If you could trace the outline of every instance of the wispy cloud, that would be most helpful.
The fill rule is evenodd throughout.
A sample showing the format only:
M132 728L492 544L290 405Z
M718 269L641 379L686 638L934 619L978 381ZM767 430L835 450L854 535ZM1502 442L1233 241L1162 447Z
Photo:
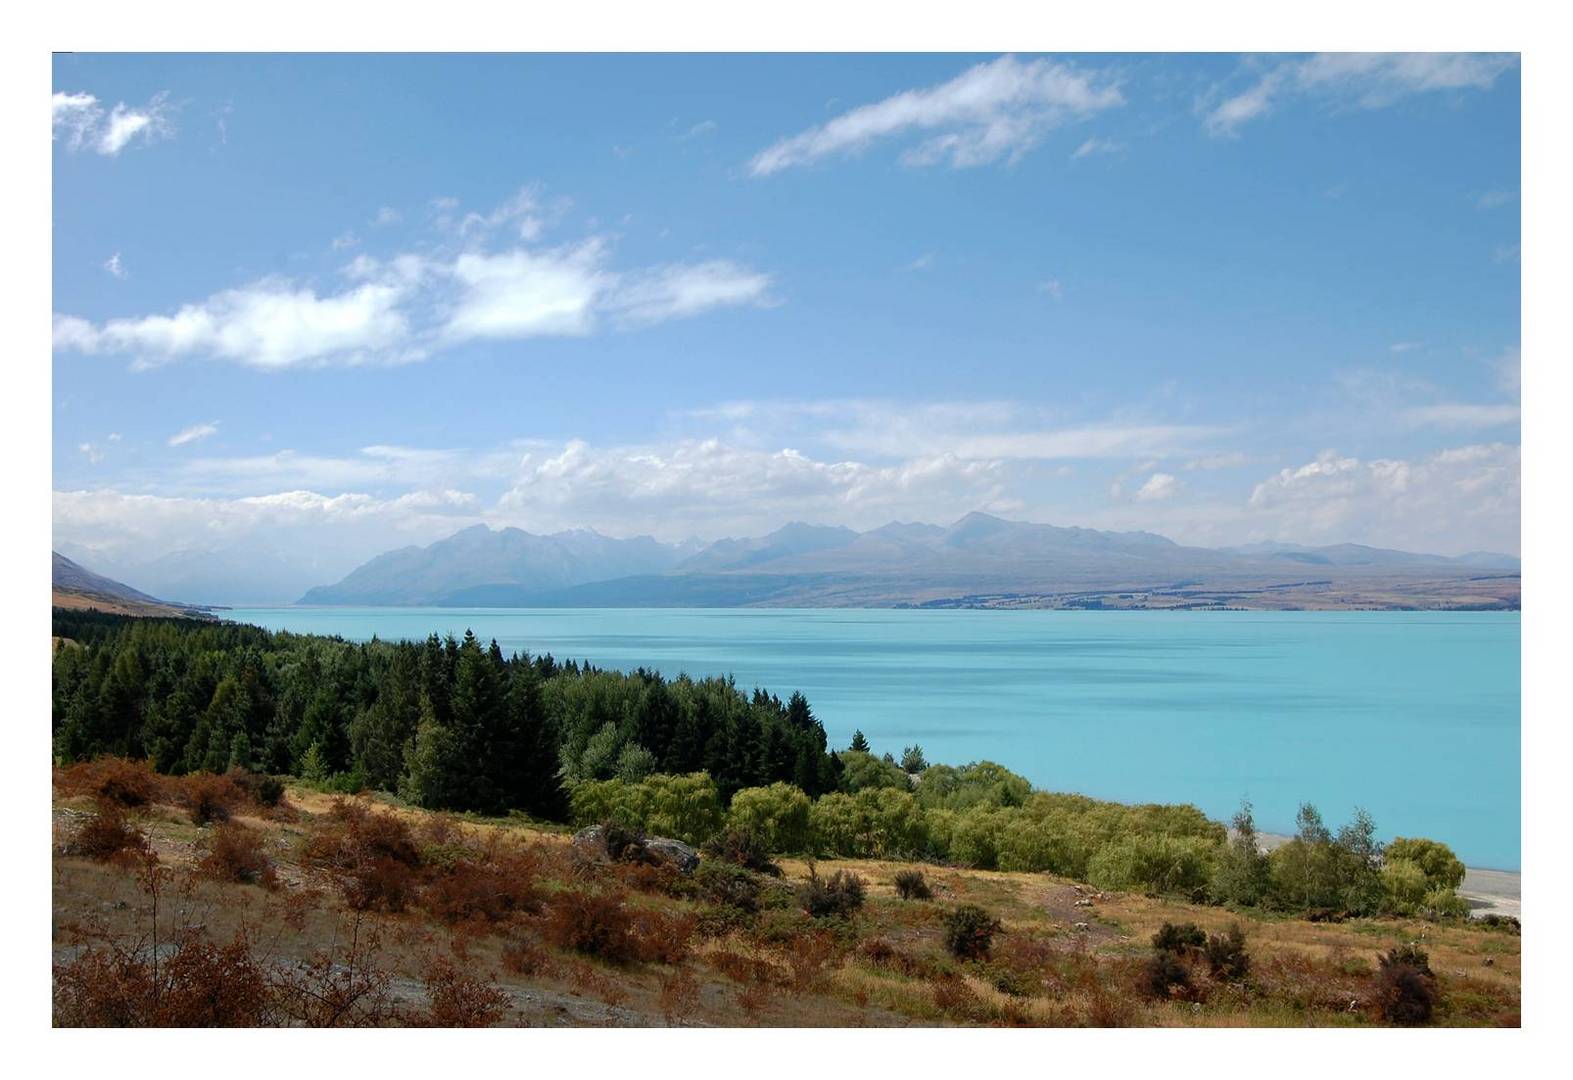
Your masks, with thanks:
M1399 415L1403 423L1411 427L1432 427L1450 429L1478 429L1519 424L1520 418L1520 406L1509 404L1444 403L1408 408Z
M112 276L118 279L123 279L127 276L127 272L123 264L120 252L115 252L103 265L104 270Z
M1109 155L1122 152L1125 148L1123 144L1111 139L1096 137L1089 137L1080 144L1070 155L1072 161L1098 155Z
M1476 200L1476 208L1484 210L1495 209L1513 202L1517 197L1516 191L1498 189L1482 193Z
M1204 123L1210 135L1235 136L1244 125L1266 115L1283 102L1299 98L1317 99L1338 108L1382 108L1415 94L1489 89L1499 76L1517 64L1512 55L1428 53L1327 53L1271 63L1257 74L1249 88L1226 97L1216 88L1205 104Z
M218 433L218 421L211 421L190 426L172 435L167 441L167 445L171 447L177 447L200 441Z
M958 168L1016 159L1034 148L1050 129L1124 103L1114 78L1045 59L1026 61L1007 56L975 66L943 84L908 91L844 112L832 120L772 144L749 161L749 172L758 178L827 158L860 151L881 140L921 136L901 157L905 164L919 166L946 163Z
M69 151L90 150L105 156L115 156L135 142L149 143L173 134L171 111L166 94L155 95L146 105L133 107L120 102L107 111L94 95L84 92L54 92L52 96L52 132L55 140L62 140Z

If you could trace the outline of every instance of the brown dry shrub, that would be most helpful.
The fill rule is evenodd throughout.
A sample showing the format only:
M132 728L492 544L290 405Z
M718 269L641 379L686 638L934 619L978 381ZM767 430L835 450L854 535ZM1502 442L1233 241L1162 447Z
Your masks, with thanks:
M659 1008L669 1024L675 1024L690 1015L699 1002L700 988L692 973L685 967L678 967L661 979L659 987Z
M505 969L514 974L525 976L532 976L546 974L552 970L553 966L550 954L536 941L527 937L516 937L507 942L502 948L501 959Z
M960 977L952 976L936 981L933 988L933 1000L936 1008L946 1016L965 1023L981 1023L992 1018L991 1011L980 997Z
M391 989L392 975L379 964L382 947L380 930L357 911L336 930L331 944L278 973L273 980L274 1000L281 1014L296 1024L309 1027L384 1027L398 1019L398 1009Z
M353 910L403 911L416 896L422 859L407 824L392 814L371 811L364 803L336 800L325 820L318 823L307 836L302 851L304 861L329 875Z
M132 761L124 758L106 756L83 762L79 762L55 771L54 782L57 789L66 796L86 795L124 807L135 808L157 801L163 792L163 779L153 769L150 763Z
M150 850L148 836L131 826L119 804L102 799L90 816L79 826L65 847L65 853L102 861L147 854Z
M436 918L449 925L467 922L499 923L517 914L537 911L541 905L538 890L539 864L531 849L494 837L483 849L461 857L431 872L422 894L422 905Z
M71 963L55 966L54 1020L55 1026L112 1027L254 1027L269 1021L269 984L246 939L240 937L220 948L190 934L156 968L139 952L109 946L90 949Z
M607 1005L615 1007L627 1000L628 993L621 981L596 970L593 966L583 963L574 963L569 967L568 980L577 993L593 995Z
M788 971L767 959L727 949L716 949L706 956L706 962L715 970L733 981L746 984L760 984L783 988L790 985L791 977Z
M771 987L765 983L748 983L739 988L736 995L737 1004L749 1017L756 1017L770 1005L774 997Z
M451 1028L489 1027L503 1018L513 999L493 980L474 977L461 973L449 958L437 957L430 961L423 977L429 1003L427 1012L419 1018L421 1026Z
M551 944L613 963L679 963L686 955L689 941L696 928L692 917L665 915L659 912L631 907L626 891L619 888L586 889L574 888L555 894L546 905L543 934Z
M1386 1021L1402 1026L1419 1026L1431 1022L1439 997L1437 981L1430 967L1428 955L1416 946L1406 945L1393 948L1380 957L1377 979L1377 1003L1382 1016Z
M178 783L180 803L188 810L193 822L198 825L227 821L234 812L250 801L245 791L232 776L209 773L194 773L182 778Z
M258 831L233 822L222 822L215 826L206 843L206 853L198 864L198 871L202 876L221 881L258 884L271 889L277 884L277 875L263 848L263 837Z
M828 969L833 961L839 959L841 951L835 936L824 932L812 932L800 936L784 950L784 956L791 973L791 987L795 993L804 994L818 989L825 983Z

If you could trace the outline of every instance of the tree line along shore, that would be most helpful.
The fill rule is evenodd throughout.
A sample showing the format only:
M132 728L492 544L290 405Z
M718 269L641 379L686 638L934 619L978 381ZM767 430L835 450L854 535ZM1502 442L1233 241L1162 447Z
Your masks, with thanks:
M1024 778L995 763L929 764L918 746L877 755L859 733L847 749L829 749L824 729L804 696L742 690L729 679L614 672L546 655L505 654L473 637L362 643L235 624L147 619L56 609L52 724L55 759L61 765L111 755L144 761L160 773L292 777L325 792L385 791L415 807L579 825L604 824L728 850L783 855L919 861L980 870L1045 872L1101 888L1325 919L1387 914L1447 921L1467 917L1469 905L1457 895L1465 867L1442 842L1417 837L1379 843L1375 824L1362 810L1335 829L1310 805L1301 806L1295 836L1266 853L1245 805L1228 828L1189 805L1128 805L1037 790Z

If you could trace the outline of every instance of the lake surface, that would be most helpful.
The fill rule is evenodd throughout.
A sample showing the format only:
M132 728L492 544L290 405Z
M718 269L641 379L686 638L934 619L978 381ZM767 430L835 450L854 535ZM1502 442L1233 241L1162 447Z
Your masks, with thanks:
M861 728L878 753L920 742L930 762L999 761L1042 787L1125 801L1186 801L1225 821L1246 795L1254 802L1259 829L1289 833L1300 801L1313 801L1333 827L1364 805L1385 837L1421 834L1446 841L1470 866L1517 870L1520 856L1520 622L1518 613L1009 612L912 610L272 608L233 610L228 617L268 628L339 635L352 640L411 638L472 630L504 648L589 660L600 667L734 675L741 687L804 692L836 747Z

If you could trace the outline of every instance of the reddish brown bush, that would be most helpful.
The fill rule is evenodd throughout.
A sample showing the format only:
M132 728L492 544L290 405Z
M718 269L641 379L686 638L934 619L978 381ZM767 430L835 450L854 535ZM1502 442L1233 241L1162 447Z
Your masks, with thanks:
M277 974L272 984L276 1008L290 1023L311 1027L383 1027L399 1019L396 1003L391 990L392 975L379 964L382 949L381 932L360 912L355 912L335 934L332 947L320 950Z
M936 1007L947 1016L963 1022L978 1023L988 1019L988 1010L981 998L960 977L952 976L937 980L933 989L933 1000Z
M435 917L450 925L468 922L498 923L518 913L537 911L540 906L537 884L540 866L532 850L494 837L483 849L467 852L439 867L430 868L421 903Z
M102 947L89 950L71 963L55 968L54 1019L55 1026L122 1027L227 1027L258 1026L269 1021L269 986L261 968L252 955L251 944L239 936L227 946L217 947L195 936L188 936L156 969L142 953Z
M677 968L660 981L659 1004L663 1015L669 1023L675 1024L690 1015L699 1002L700 990L698 982L687 968Z
M233 822L221 822L215 826L206 843L206 854L197 865L199 873L214 880L258 884L271 888L277 883L277 874L263 850L263 838L257 831Z
M201 825L229 820L233 813L249 801L246 793L231 776L208 773L195 773L182 778L179 784L181 804L186 807L195 824Z
M427 967L424 979L429 1004L428 1011L420 1019L424 1026L452 1028L488 1027L502 1019L511 1003L509 995L492 980L475 978L461 973L449 959L439 957L433 959Z
M627 892L615 889L569 889L554 895L546 906L543 933L551 944L615 963L653 962L678 964L686 954L689 940L694 931L693 919L666 916L658 912L630 907L627 901Z
M551 956L538 942L526 937L519 937L509 941L503 948L501 955L502 963L508 971L519 975L530 976L544 974L552 969Z
M79 826L66 846L65 853L100 860L108 860L128 855L142 854L150 850L147 836L130 826L124 812L116 802L100 801L94 812Z
M407 824L392 814L371 811L363 804L338 799L325 819L310 832L302 849L305 862L328 874L353 910L403 911L418 893L421 858Z
M147 762L135 762L121 757L101 757L91 761L75 763L55 772L55 785L64 795L87 795L128 808L138 807L157 801L162 792L162 779Z

